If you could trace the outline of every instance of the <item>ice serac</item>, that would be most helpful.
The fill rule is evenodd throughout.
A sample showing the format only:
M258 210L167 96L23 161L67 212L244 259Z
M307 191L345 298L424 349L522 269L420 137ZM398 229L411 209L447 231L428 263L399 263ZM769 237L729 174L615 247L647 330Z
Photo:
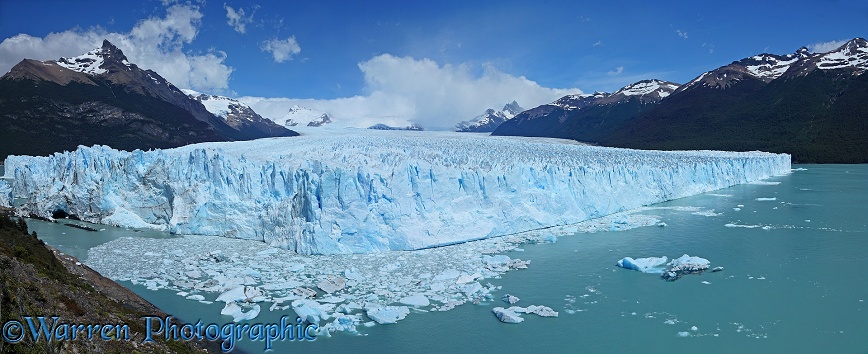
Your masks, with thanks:
M194 234L258 240L304 254L362 253L389 250L410 250L468 241L557 225L570 224L630 209L790 172L790 155L753 152L683 151L675 152L629 150L578 145L564 140L509 137L483 137L441 132L381 132L361 129L344 135L310 135L293 138L273 138L244 142L195 144L175 149L125 152L102 146L87 147L46 157L9 156L4 163L20 213L49 217L58 209L90 222L161 229L180 234Z

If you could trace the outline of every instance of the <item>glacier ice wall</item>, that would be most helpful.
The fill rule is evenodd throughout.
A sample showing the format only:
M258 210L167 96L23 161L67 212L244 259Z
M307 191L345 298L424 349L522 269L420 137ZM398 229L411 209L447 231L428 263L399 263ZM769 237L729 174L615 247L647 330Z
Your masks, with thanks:
M246 142L196 144L175 149L125 152L102 146L87 147L46 157L10 156L5 160L6 178L12 178L12 195L21 199L17 211L47 217L58 208L89 222L135 227L151 227L181 234L209 235L258 240L304 254L354 253L417 249L559 225L569 224L629 209L779 175L790 171L790 155L755 152L684 151L680 152L645 151L584 146L554 139L466 136L431 133L392 133L355 132L346 135L263 139Z

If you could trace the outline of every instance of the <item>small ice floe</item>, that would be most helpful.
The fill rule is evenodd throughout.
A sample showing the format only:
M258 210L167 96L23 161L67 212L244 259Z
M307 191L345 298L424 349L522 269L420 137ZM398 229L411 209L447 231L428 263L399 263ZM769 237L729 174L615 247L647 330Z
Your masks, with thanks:
M686 254L673 260L669 263L670 268L661 274L661 278L667 281L674 281L684 275L690 274L701 273L710 267L710 262L706 259L699 257L690 256Z
M260 312L260 306L256 304L251 305L246 303L243 307L235 302L227 302L224 308L221 312L222 315L232 316L234 322L238 322L247 320L251 320L257 317ZM245 307L247 310L245 313Z
M701 283L703 284L710 285L711 283L707 281L702 281Z
M317 283L317 287L329 294L343 289L346 287L346 280L342 277L334 275L329 275Z
M690 333L686 331L682 331L677 333L677 335L680 337L686 337L690 336Z
M735 211L739 211L742 209L738 207L736 207L732 209Z
M379 324L393 324L400 320L404 319L410 312L408 307L404 306L386 306L374 305L366 307L366 312L367 316Z
M755 198L756 201L776 201L776 197L758 197L760 198Z
M617 262L616 265L621 268L636 270L645 273L662 273L663 271L662 266L668 261L667 257L663 256L661 257L651 257L634 259L630 257L625 257Z
M520 299L517 297L510 294L504 294L502 298L503 301L509 303L509 304L513 304L517 303Z
M430 305L430 301L425 295L419 294L408 296L400 298L398 302L405 305L417 307L425 307Z
M617 262L617 266L622 268L636 270L645 273L661 274L661 278L668 281L673 281L687 274L701 273L709 268L710 263L707 259L685 255L667 262L667 257L651 257L634 259L630 257L625 257Z
M519 323L525 321L519 314L535 314L541 317L558 317L558 313L549 307L544 306L531 305L527 307L513 306L505 309L501 307L495 307L492 311L501 322L510 323Z
M525 320L519 314L513 311L500 307L496 307L492 310L495 315L501 322L508 323L513 323L515 324L523 322Z

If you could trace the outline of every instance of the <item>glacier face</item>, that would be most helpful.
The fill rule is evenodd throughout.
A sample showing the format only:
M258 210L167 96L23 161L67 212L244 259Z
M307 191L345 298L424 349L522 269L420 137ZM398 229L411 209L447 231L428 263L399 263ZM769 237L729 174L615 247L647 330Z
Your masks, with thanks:
M265 139L243 142L195 144L175 149L125 152L102 146L87 147L46 157L10 156L5 160L6 176L12 178L12 196L22 198L17 212L48 217L59 208L86 221L133 227L152 227L176 233L221 236L256 240L304 254L360 253L424 248L572 223L646 205L790 172L790 155L753 152L686 151L680 152L646 151L585 146L558 139L470 136L451 133L347 130L337 134Z

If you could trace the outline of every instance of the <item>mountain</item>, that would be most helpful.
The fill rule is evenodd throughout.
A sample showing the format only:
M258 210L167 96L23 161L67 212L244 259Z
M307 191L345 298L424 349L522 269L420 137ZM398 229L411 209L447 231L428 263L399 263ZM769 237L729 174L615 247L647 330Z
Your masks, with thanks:
M0 78L0 159L12 154L45 155L66 150L73 150L79 145L102 144L125 150L175 147L198 142L244 140L263 136L235 129L220 118L209 112L202 103L189 97L154 71L142 69L127 60L123 52L108 41L104 41L102 47L77 57L46 61L24 59ZM297 135L290 130L277 132L281 135Z
M418 125L414 124L404 127L397 127L391 126L384 124L376 124L366 128L373 130L397 130L420 131L424 131L424 128Z
M505 105L502 110L496 111L493 109L489 109L483 114L471 120L458 123L455 128L455 131L460 132L491 132L493 131L504 122L510 119L525 110L515 101L512 102Z
M670 81L656 80L643 80L626 86L613 93L602 93L571 95L565 96L551 103L522 112L514 118L501 124L491 135L512 135L567 138L590 142L597 142L611 131L640 113L656 105L675 91L680 86Z
M193 90L181 90L187 95L203 104L207 111L214 115L223 119L225 123L245 136L252 138L283 136L294 136L291 131L261 116L257 113L249 106L232 98L221 96L204 94Z
M631 120L630 124L619 127L601 141L606 145L646 149L690 149L757 150L790 153L796 163L868 163L868 108L865 103L868 99L868 42L858 37L828 53L810 53L804 48L785 56L764 54L740 60L701 75L681 88L661 104Z
M277 120L278 123L282 122L283 125L287 127L298 126L320 127L332 123L331 116L327 113L294 105L289 111L288 113L281 118Z
M825 53L812 53L805 48L783 55L765 53L742 59L704 73L673 91L674 84L657 85L665 89L638 102L629 93L645 92L655 85L649 83L620 90L614 94L578 95L566 96L553 103L528 110L500 126L492 135L517 135L567 138L609 146L643 149L674 150L701 149L732 150L758 150L789 153L798 163L868 163L868 108L868 40L856 38L836 49ZM618 101L613 105L602 104L613 100ZM620 92L624 97L615 97Z

